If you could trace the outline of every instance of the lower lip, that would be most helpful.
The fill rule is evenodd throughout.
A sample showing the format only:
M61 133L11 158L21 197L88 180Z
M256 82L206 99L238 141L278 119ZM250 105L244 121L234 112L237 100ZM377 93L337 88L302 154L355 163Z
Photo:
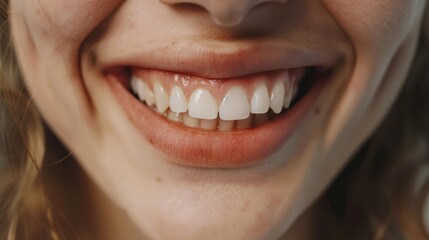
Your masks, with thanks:
M245 167L260 164L283 145L290 138L294 131L313 107L324 85L324 79L319 79L303 97L290 109L273 120L267 122L259 127L228 132L208 131L190 128L180 124L172 122L147 107L130 94L122 82L112 75L107 75L107 81L113 93L117 98L133 124L153 146L167 154L166 159L173 163L189 167L216 168L228 168Z

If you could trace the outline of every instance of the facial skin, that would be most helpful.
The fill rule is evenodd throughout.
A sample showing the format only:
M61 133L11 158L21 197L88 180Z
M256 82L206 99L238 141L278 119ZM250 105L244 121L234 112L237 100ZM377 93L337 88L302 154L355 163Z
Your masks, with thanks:
M294 222L321 194L359 146L372 132L388 110L400 90L413 57L425 0L372 0L354 1L336 0L290 0L284 3L267 0L263 6L252 0L218 1L194 0L192 4L182 5L180 0L73 0L11 0L10 12L13 37L25 82L44 118L71 151L96 185L124 212L139 231L150 239L276 239L282 236ZM190 44L215 52L237 51L244 46L253 46L275 41L286 42L335 59L332 76L328 80L312 109L289 138L261 164L249 168L209 169L182 167L167 161L171 156L160 151L136 129L106 82L103 72L106 62L117 60L124 53L137 51L147 58L154 54L164 54L173 41L182 46ZM175 55L187 54L178 49Z

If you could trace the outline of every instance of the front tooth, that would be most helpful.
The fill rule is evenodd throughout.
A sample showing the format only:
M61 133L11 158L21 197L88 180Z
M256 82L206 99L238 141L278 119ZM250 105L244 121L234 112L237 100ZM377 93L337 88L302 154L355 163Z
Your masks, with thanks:
M188 112L191 117L202 119L216 119L218 114L218 110L216 102L212 95L211 96L210 92L204 89L195 89L191 95L188 105Z
M287 110L289 108L293 98L293 89L290 83L288 81L287 88L287 89L284 100L284 106Z
M145 87L144 90L144 94L145 100L147 105L151 107L155 104L155 98L153 92L148 88L150 87Z
M225 96L222 101L219 112L220 118L223 120L239 120L248 118L250 114L250 108L248 99L245 90L241 87L235 86L230 88Z
M160 113L163 113L168 109L169 105L169 96L167 93L167 92L161 83L157 81L155 81L153 85L154 89L155 98L157 111Z
M284 105L284 100L285 92L284 85L282 80L277 80L272 90L271 97L271 104L270 106L274 113L280 113Z
M269 95L268 90L265 84L261 84L255 91L253 95L250 108L250 112L254 114L260 114L268 112L270 105L270 99Z
M170 108L172 111L180 113L187 112L188 109L187 108L188 103L185 95L183 91L180 87L176 86L171 90L170 99Z

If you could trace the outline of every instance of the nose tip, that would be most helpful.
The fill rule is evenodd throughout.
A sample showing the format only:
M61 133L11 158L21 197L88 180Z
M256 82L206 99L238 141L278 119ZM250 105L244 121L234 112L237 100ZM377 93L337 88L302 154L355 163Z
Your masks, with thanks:
M212 19L217 25L229 27L239 25L246 17L252 8L260 4L269 2L284 3L289 0L159 0L163 3L169 5L173 5L181 3L189 3L198 5L206 9L210 14Z
M208 10L211 16L213 21L217 24L223 26L234 26L240 24L243 20L249 11L253 6L248 3L252 1L233 0L229 0L219 1L214 0L207 3L204 7Z

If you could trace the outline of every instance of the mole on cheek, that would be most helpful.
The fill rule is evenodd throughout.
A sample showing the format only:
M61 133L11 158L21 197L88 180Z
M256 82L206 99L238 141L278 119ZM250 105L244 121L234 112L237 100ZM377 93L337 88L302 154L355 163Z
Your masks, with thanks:
M156 182L161 183L163 182L163 179L161 177L157 176L155 179Z

